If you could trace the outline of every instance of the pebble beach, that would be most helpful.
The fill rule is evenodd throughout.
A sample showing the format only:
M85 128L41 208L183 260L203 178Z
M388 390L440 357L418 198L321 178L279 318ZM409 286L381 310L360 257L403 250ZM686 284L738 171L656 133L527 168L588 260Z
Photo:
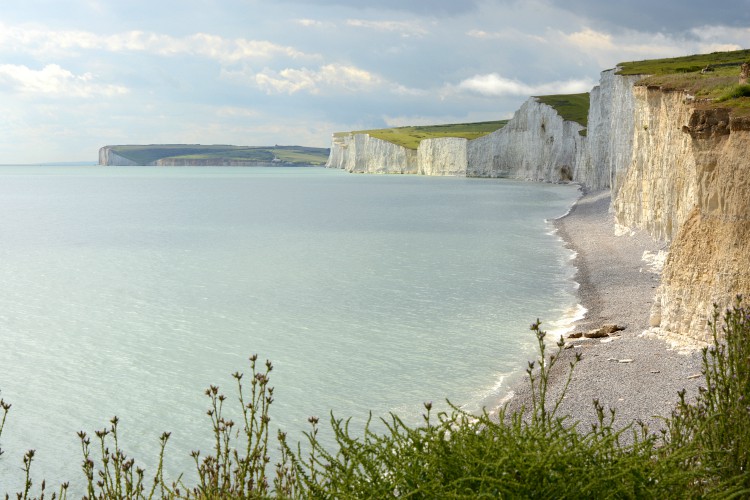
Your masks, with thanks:
M701 374L701 352L697 346L673 346L649 331L650 310L659 282L658 254L666 249L666 243L653 241L647 234L638 231L616 236L614 218L609 211L610 191L585 193L565 217L555 221L558 233L576 256L573 262L577 269L575 280L579 285L579 302L588 311L571 332L588 332L609 324L616 324L621 330L602 338L570 338L551 380L550 395L555 398L560 393L568 376L569 364L578 353L581 357L559 411L582 425L582 431L597 420L592 400L597 399L604 407L616 409L615 426L623 426L635 420L645 422L652 431L664 426L660 417L669 416L678 400L678 391L685 389L689 396L695 394L703 381ZM514 389L514 395L508 403L510 411L530 404L528 378L524 378ZM548 354L558 349L551 343Z

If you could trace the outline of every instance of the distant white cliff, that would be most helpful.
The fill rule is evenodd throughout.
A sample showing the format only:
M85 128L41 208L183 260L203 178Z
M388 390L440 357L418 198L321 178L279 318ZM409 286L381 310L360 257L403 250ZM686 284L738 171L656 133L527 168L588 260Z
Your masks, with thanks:
M750 118L733 118L727 110L698 108L688 94L637 85L640 76L622 76L611 70L602 73L599 85L591 90L588 128L562 118L555 109L530 97L504 128L472 141L454 138L424 140L416 151L358 134L335 136L327 166L356 172L498 177L550 182L575 181L592 190L611 188L612 212L618 227L626 230L641 229L668 245L670 250L652 311L651 322L667 338L690 342L707 340L707 324L714 302L725 307L735 294L750 295L750 170L746 164L750 154Z
M532 97L525 102L505 127L478 139L442 138L423 140L416 151L363 134L334 134L327 167L362 173L388 173L505 178L552 182L575 181L591 189L616 188L621 182L630 160L633 139L635 102L631 88L640 77L615 75L615 69L601 73L600 84L591 91L588 129L576 122L563 119L554 108Z
M553 107L542 103L532 97L525 102L506 126L486 136L470 141L468 149L468 175L475 177L499 177L538 181L562 182L575 180L576 163L579 152L586 149L586 138L579 133L585 128L576 122L564 120Z
M99 165L126 166L135 166L138 164L136 162L126 158L114 152L110 146L105 146L99 149Z

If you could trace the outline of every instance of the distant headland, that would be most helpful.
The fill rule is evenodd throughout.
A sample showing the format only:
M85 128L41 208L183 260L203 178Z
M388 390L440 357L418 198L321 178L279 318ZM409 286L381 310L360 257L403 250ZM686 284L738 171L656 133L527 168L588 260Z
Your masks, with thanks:
M99 165L112 166L244 166L317 166L324 165L328 159L330 150L326 148L295 146L249 146L182 144L154 144L150 145L108 145L99 149Z

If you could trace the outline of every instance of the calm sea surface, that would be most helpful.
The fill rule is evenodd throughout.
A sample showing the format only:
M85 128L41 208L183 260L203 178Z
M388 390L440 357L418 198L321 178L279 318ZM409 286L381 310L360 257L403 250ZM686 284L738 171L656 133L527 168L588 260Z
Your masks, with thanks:
M539 316L551 329L562 328L577 306L569 254L546 220L565 214L579 193L575 187L496 180L405 176L370 176L313 168L0 167L0 397L13 404L1 439L0 492L12 493L21 487L22 454L28 449L36 449L33 479L55 485L66 479L79 489L82 481L80 444L75 432L103 429L114 414L120 418L122 447L152 474L160 434L173 432L167 450L167 477L192 469L191 449L211 450L211 436L204 388L218 384L227 395L230 413L237 409L233 372L249 370L247 357L254 353L274 363L271 381L276 388L271 417L297 441L312 414L327 420L329 413L363 422L371 410L377 418L393 411L416 424L426 401L451 401L473 411L503 397L533 355L533 338L527 326Z

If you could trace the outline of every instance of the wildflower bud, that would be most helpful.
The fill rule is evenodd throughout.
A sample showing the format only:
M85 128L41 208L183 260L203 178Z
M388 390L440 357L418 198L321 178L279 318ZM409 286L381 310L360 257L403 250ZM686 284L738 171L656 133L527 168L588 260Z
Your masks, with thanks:
M430 401L431 402L426 402L425 401L424 406L428 412L429 411L432 409L432 402Z

